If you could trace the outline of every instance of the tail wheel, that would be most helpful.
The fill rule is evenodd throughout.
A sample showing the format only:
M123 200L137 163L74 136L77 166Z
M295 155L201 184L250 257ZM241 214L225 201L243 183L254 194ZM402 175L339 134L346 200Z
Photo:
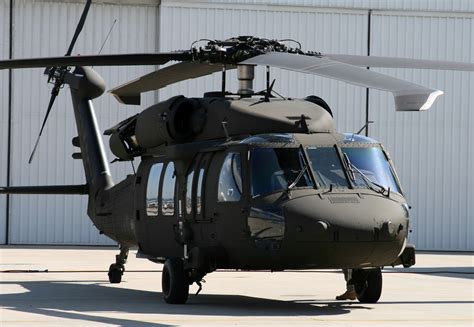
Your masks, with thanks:
M122 279L122 276L125 270L123 265L113 264L109 267L108 278L109 276L109 282L112 283L120 283Z
M162 277L162 291L165 302L172 304L184 304L187 300L189 292L189 282L184 270L183 263L182 259L171 258L166 260L163 268Z
M355 284L355 288L357 295L358 300L362 303L376 303L379 299L381 295L382 289L382 273L380 268L376 268L378 269L372 270L368 273L365 281L361 282Z

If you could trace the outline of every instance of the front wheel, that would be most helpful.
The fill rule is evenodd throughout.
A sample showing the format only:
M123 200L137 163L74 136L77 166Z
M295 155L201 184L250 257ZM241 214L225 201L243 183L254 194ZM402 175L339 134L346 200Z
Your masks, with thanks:
M184 304L187 300L189 292L189 284L188 279L185 273L182 260L177 258L171 258L166 260L163 268L162 277L162 291L165 302L172 304Z
M376 303L379 299L381 295L382 289L382 273L380 268L369 271L366 278L364 281L360 281L355 284L355 288L358 300L362 303Z

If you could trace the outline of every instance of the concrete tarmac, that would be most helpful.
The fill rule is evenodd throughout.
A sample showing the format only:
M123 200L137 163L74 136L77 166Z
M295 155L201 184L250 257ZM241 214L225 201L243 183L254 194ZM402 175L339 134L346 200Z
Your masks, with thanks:
M164 303L161 293L161 266L143 259L137 259L131 252L122 284L108 284L107 270L118 250L108 248L55 247L0 247L0 326L242 326L368 326L474 326L474 257L472 253L431 253L417 254L417 266L407 269L384 269L384 286L381 300L376 304L362 304L357 301L335 301L334 297L346 288L342 273L337 271L259 272L218 271L208 275L201 294L195 297L192 293L186 305L171 305ZM190 292L195 293L197 288L193 285Z

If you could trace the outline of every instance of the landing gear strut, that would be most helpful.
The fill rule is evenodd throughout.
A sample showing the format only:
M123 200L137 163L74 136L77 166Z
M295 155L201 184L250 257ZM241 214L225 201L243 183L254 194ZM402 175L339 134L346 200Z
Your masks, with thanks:
M356 292L358 300L362 303L376 303L379 299L381 295L382 289L382 273L380 268L376 268L376 269L364 271L365 270L358 270L353 272L353 278Z
M189 292L189 278L185 272L182 259L176 258L170 258L165 261L163 269L162 276L162 291L165 302L172 304L183 304L187 301Z
M119 255L116 255L116 262L110 265L108 274L110 283L120 283L122 279L122 276L125 270L124 266L126 262L128 257L129 249L126 247L121 247Z

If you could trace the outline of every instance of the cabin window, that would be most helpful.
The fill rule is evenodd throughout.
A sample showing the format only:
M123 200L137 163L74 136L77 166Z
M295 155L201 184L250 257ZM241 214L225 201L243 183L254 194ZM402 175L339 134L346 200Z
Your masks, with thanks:
M192 168L189 172L187 176L186 189L186 205L185 203L186 208L186 212L189 216L192 212L192 188L194 173L194 168Z
M199 215L201 214L202 202L202 192L203 182L204 172L204 168L200 168L198 178L196 189L196 214Z
M164 173L162 190L161 205L162 215L167 216L173 216L175 213L175 193L176 177L174 164L173 162L169 162Z
M236 202L240 201L242 192L242 185L241 162L241 155L238 153L229 153L226 157L222 166L221 171L219 176L218 193L218 202Z
M149 175L147 184L146 199L146 211L148 216L157 216L158 214L159 203L158 202L158 194L161 174L163 166L163 163L155 163L151 168Z

